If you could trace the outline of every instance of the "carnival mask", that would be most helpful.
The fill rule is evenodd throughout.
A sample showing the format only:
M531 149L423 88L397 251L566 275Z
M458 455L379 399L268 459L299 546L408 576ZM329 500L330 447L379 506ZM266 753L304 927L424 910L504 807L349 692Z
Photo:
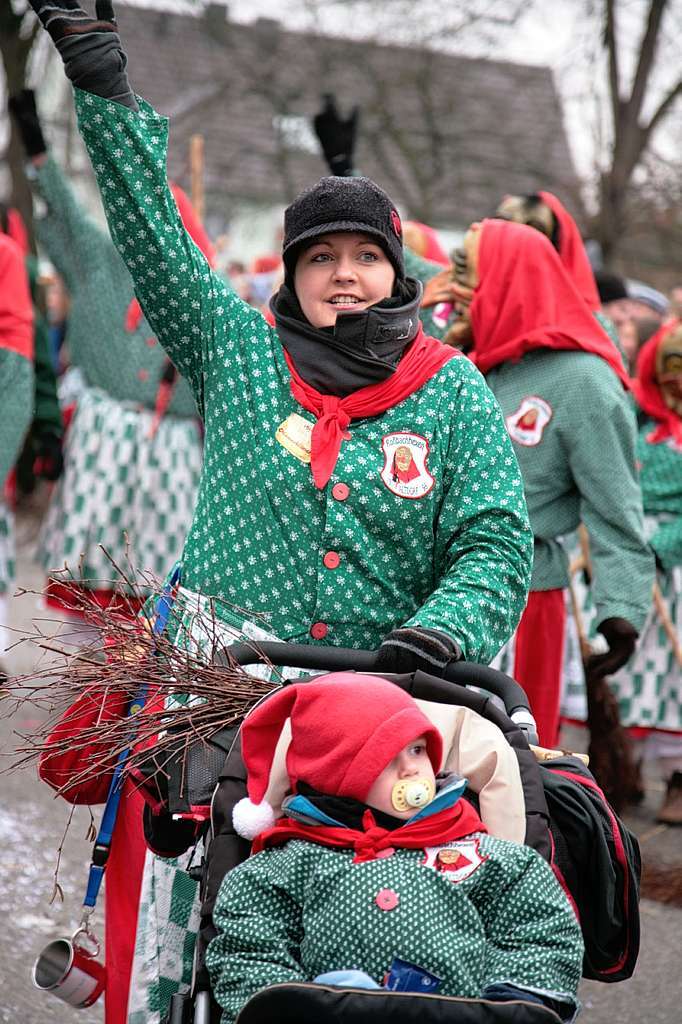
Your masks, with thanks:
M558 224L554 213L538 195L506 195L498 206L495 217L501 219L527 225L534 228L544 234L556 248L557 242Z
M656 354L656 380L666 406L682 417L682 324L662 339L658 346Z
M474 290L478 283L478 256L481 233L481 224L475 221L467 231L461 246L454 250L451 257L453 265L453 278L455 286L455 309L458 315L457 319L444 338L444 342L467 352L473 347L473 337L469 312Z

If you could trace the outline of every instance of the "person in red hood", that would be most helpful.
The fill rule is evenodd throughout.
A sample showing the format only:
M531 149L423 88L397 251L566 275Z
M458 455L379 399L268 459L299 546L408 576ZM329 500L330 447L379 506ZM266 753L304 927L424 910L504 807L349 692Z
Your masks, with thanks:
M7 480L13 468L31 420L33 404L33 312L23 253L17 244L7 235L0 232L0 397L3 415L0 424L0 682L3 676L1 663L9 641L4 634L8 616L7 599L12 579L12 567L14 559L11 506L4 493Z
M656 558L658 589L636 653L631 663L617 674L612 683L619 702L621 721L628 727L635 744L636 755L647 761L657 761L666 792L656 819L667 825L682 827L682 644L679 639L682 620L682 588L680 570L682 566L682 322L674 320L662 328L644 345L639 354L633 392L644 418L640 429L637 448L647 536Z
M46 144L32 91L26 90L10 99L10 106L28 157L27 173L33 192L43 200L34 220L37 240L66 286L71 299L66 339L78 401L64 444L64 471L52 494L40 538L39 557L48 575L47 603L73 615L73 586L103 605L119 601L124 587L114 577L109 557L118 565L130 565L163 577L170 561L180 556L184 536L195 502L202 460L202 439L195 403L189 388L159 345L135 295L133 283L107 231L96 224L79 201ZM187 231L211 263L213 248L185 193L174 183L172 194ZM159 481L168 479L174 499L159 507ZM67 566L76 580L52 570ZM131 612L138 602L132 594Z
M597 628L607 641L609 652L593 656L587 670L602 676L616 671L630 658L649 609L653 572L652 556L643 536L642 503L635 468L636 423L628 394L629 380L619 354L602 329L549 240L530 226L494 219L472 224L455 259L460 314L459 342L483 373L501 406L523 475L534 541L534 567L528 603L507 658L513 673L529 694L543 744L551 747L557 743L565 616L564 588L568 586L568 560L563 541L583 522L589 532L592 557L592 597L596 606Z
M438 264L446 268L450 268L450 261L441 244L435 229L419 221L406 221L403 226L404 232L404 244L408 247L417 255L423 259Z
M394 481L399 481L405 483L409 483L421 474L414 461L412 453L408 447L404 446L399 446L396 450L394 455L392 469L392 474Z
M591 311L596 313L602 308L594 276L580 232L574 219L558 198L548 190L539 192L521 196L509 195L504 197L498 208L496 216L536 228L548 237L554 246L566 271Z

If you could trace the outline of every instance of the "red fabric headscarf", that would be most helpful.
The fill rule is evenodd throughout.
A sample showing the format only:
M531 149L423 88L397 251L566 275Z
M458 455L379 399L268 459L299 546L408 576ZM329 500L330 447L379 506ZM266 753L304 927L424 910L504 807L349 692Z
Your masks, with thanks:
M271 273L279 269L282 263L281 255L276 254L266 255L254 258L251 264L250 271L253 274L260 274Z
M215 254L213 246L204 228L196 214L189 198L183 190L176 184L170 183L170 189L174 197L183 225L194 241L197 246L205 256L210 266L214 266ZM126 312L125 329L130 332L136 331L143 317L142 310L137 299L133 298Z
M656 378L656 357L659 344L673 331L681 327L682 321L676 320L664 325L644 344L638 355L636 367L636 377L632 384L633 393L639 405L644 412L657 422L657 426L646 438L651 443L659 443L673 438L675 442L682 445L682 418L666 405Z
M6 234L17 244L24 257L28 256L30 252L28 233L21 213L14 207L7 208L7 230Z
M440 264L445 267L450 267L450 260L442 247L435 230L431 227L421 222L415 221L409 221L404 224L404 229L411 225L420 236L423 245L417 252L423 259Z
M14 352L29 360L33 360L33 310L24 256L19 246L8 236L0 232L0 348Z
M402 401L417 390L440 370L450 358L460 354L455 350L424 334L420 326L419 332L402 357L395 372L384 381L363 388L343 398L321 394L301 377L285 349L284 353L291 375L291 390L294 398L306 409L314 414L317 420L312 432L311 467L315 487L323 489L333 473L347 428L352 419L378 415Z
M537 194L554 214L559 224L559 253L561 261L579 292L592 312L600 310L601 304L593 272L576 222L556 196L549 192L542 191Z
M598 356L610 365L625 387L629 388L629 379L617 350L586 305L562 264L556 251L547 237L533 227L495 219L482 221L478 260L479 283L475 289L470 311L474 339L473 360L484 374L498 364L517 361L527 352L541 348L584 351Z

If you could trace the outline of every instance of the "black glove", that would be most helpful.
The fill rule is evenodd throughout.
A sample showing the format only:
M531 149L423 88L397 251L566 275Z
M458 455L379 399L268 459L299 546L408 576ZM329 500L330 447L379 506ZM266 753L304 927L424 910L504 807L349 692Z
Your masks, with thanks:
M37 479L42 478L52 482L56 481L62 473L63 467L62 440L60 436L49 430L38 432L33 425L26 438L21 453L16 464L16 477L18 490L25 495L31 495L35 489Z
M419 669L432 674L441 675L448 663L462 660L462 652L458 644L445 634L437 630L418 627L404 627L392 631L380 645L374 671L390 673L409 673Z
M28 157L32 157L44 154L47 149L35 103L35 93L29 89L25 89L9 97L8 106L10 112L14 118L21 137L24 148Z
M137 110L138 106L129 84L125 70L127 61L116 26L113 4L110 0L96 0L94 18L89 15L78 5L77 0L28 0L55 44L62 58L67 76L76 87Z
M634 652L639 633L629 621L618 617L604 619L597 627L597 631L603 635L607 641L609 649L606 653L593 655L587 660L585 668L587 676L599 678L612 675L628 661Z
M660 557L657 551L656 551L651 544L650 547L654 555L655 567L656 571L665 574L666 570Z
M56 481L62 473L64 462L62 450L62 438L51 431L42 431L36 439L35 460L35 475L51 482Z
M351 176L354 169L353 159L359 116L359 108L355 106L346 120L340 117L333 94L324 94L323 99L323 108L313 118L313 127L320 142L323 153L332 174L338 176Z

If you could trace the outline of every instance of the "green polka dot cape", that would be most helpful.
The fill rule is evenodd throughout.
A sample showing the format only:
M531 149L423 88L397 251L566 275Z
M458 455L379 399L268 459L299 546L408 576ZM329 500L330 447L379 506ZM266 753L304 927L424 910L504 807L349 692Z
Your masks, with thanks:
M478 833L442 846L418 850L397 849L388 857L354 865L352 850L334 850L298 839L258 854L226 874L217 899L214 918L219 933L208 948L207 961L215 997L223 1009L222 1024L232 1023L245 1002L258 990L275 983L310 981L329 970L363 969L380 984L394 957L412 962L441 978L439 994L477 998L489 984L506 982L577 1006L576 993L582 970L583 944L579 923L549 865L531 848Z
M183 558L184 586L244 610L245 616L285 640L374 648L391 628L406 623L440 629L458 640L467 658L488 662L514 628L526 600L532 550L521 477L497 404L477 370L464 358L453 359L418 391L379 417L351 423L332 478L323 491L314 488L309 466L276 440L278 429L294 413L311 423L311 416L292 398L289 374L276 332L211 271L182 226L166 183L167 122L141 99L139 113L76 89L79 126L91 156L113 238L132 275L142 307L159 340L190 383L205 423L205 460L195 515L186 542ZM401 437L420 473L406 485L393 474L391 458Z

